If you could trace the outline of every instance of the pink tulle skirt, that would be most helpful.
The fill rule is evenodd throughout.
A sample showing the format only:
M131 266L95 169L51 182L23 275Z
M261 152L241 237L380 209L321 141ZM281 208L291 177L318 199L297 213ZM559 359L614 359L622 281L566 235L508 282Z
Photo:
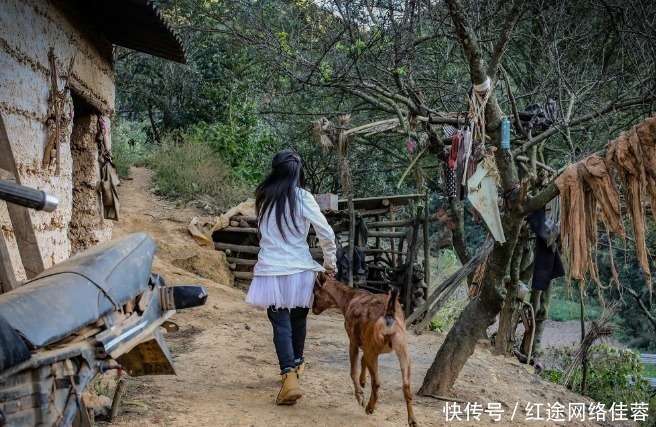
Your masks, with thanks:
M255 306L265 308L272 306L279 308L287 308L302 307L311 308L313 300L313 287L316 276L316 271L311 270L289 275L263 276L255 276L251 283L245 301Z

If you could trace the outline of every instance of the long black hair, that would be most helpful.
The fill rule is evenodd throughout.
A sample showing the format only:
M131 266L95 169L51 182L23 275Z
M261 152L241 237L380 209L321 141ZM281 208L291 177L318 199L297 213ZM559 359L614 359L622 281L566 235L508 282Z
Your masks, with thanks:
M297 206L297 188L305 188L305 176L300 155L293 150L287 149L277 153L273 158L271 172L256 189L255 196L256 201L255 206L259 223L270 216L274 208L276 223L285 241L288 241L282 226L283 217L287 227L291 228L288 217L284 215L286 206L288 206L294 231L300 232L299 226L296 222L294 213Z

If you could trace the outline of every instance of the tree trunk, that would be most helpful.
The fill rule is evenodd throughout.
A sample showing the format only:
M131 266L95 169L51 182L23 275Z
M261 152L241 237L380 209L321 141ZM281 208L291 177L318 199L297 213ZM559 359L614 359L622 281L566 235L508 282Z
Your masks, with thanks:
M464 230L464 202L458 201L454 198L450 198L450 207L451 221L455 224L455 228L452 230L453 236L453 247L460 261L464 265L469 261L470 255L465 243Z
M148 114L152 131L154 140L158 145L162 145L161 137L156 124L153 112L152 107L150 104L148 107Z
M505 292L502 284L505 273L510 263L510 259L517 240L522 221L521 217L515 217L509 213L503 219L503 223L507 241L503 244L495 243L493 251L490 255L484 279L482 292L467 305L445 339L425 377L419 393L423 395L448 395L460 372L467 360L474 352L477 342L502 308Z
M500 149L500 123L503 113L499 107L496 95L492 92L485 108L486 131L490 138L491 144L497 148L494 152L495 159L507 205L507 210L502 221L506 242L502 244L496 243L488 261L481 293L467 305L448 334L425 378L420 390L420 394L445 395L449 393L467 359L473 354L477 342L502 308L505 295L503 279L508 268L519 234L523 219L520 183L510 150ZM473 83L482 84L489 76L494 80L502 56L515 24L524 8L525 0L516 0L495 44L490 61L486 70L476 34L468 22L464 8L458 0L446 0L456 33L461 43Z
M504 304L500 315L498 331L495 346L495 353L507 356L512 355L512 350L515 343L515 337L517 310L518 306L517 297L517 292L522 261L526 253L525 248L529 236L527 232L521 234L512 256L510 268L510 279L506 287L506 294Z

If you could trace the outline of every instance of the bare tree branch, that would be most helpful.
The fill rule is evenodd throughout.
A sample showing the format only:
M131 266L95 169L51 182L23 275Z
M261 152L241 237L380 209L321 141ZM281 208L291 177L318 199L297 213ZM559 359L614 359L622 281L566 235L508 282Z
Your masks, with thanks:
M512 9L506 20L506 21L495 46L492 56L488 65L487 74L493 78L496 74L502 56L510 39L510 37L516 24L523 12L526 0L516 0L513 5Z

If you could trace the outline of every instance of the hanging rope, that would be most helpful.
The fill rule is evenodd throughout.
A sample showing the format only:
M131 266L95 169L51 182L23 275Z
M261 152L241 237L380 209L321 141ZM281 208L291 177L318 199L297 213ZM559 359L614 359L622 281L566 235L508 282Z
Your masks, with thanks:
M484 149L486 135L485 130L485 108L491 94L491 80L487 76L485 81L478 85L474 85L469 100L469 127L471 131L471 140L467 149L465 160L465 166L464 170L466 171L469 163L469 159L471 155L475 141L480 140ZM466 172L463 176L462 185L466 185L467 175Z

